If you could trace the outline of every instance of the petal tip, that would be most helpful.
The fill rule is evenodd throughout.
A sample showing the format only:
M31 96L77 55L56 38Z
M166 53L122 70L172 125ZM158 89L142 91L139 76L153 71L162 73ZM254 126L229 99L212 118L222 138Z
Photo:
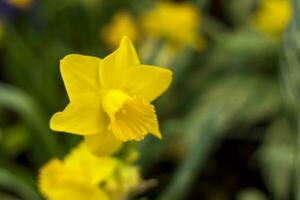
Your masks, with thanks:
M60 58L60 63L64 62L69 59L70 59L75 56L81 56L77 54L69 54L65 55L61 60Z
M133 44L131 40L128 36L124 35L121 40L120 45L119 47L125 46L123 47L131 47L129 48L133 47Z
M154 130L156 131L152 131L151 134L158 139L161 140L163 139L162 135L159 130Z
M49 128L54 131L58 131L58 129L56 125L56 124L55 120L56 122L55 118L57 117L57 114L58 116L60 112L56 112L58 113L53 114L49 122Z
M121 43L128 42L130 42L131 44L131 42L130 38L126 35L125 34L122 38Z

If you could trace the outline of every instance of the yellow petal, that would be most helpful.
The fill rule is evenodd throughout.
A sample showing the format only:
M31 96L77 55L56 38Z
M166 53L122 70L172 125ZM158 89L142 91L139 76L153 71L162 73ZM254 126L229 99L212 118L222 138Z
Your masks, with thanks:
M85 140L89 149L95 156L100 156L98 157L104 156L108 156L116 152L120 149L122 145L122 141L118 140L114 134L110 131L106 130L102 132L94 135L88 135L84 137Z
M89 92L97 94L101 91L101 88L99 78L99 67L101 59L95 57L79 55L75 54L70 54L63 58L60 62L60 67L61 73L68 95L71 100L85 93Z
M71 101L67 107L61 112L58 112L53 115L50 121L50 128L55 131L60 131L65 132L82 135L89 135L98 133L105 129L107 125L108 119L101 107L101 100L98 96L88 93Z
M111 157L97 157L91 153L86 143L87 142L82 142L78 147L74 148L68 156L64 160L65 166L72 171L76 172L76 175L82 178L82 182L84 182L89 185L98 185L109 177L113 174L116 168L118 161ZM95 137L94 135L90 137Z
M55 188L59 185L58 176L62 175L63 176L64 176L65 168L62 162L58 159L52 159L40 169L38 186L39 186L40 191L46 196L49 196L50 194L55 192ZM63 180L63 177L61 177L61 180Z
M98 186L85 186L77 187L71 186L73 187L63 188L65 189L60 189L60 193L55 193L50 196L50 197L53 196L53 198L48 198L51 200L96 200L111 200L109 196Z
M161 133L159 129L158 120L156 120L155 124L154 124L149 132L151 133L149 134L151 134L159 139L162 139L162 137Z
M47 199L56 200L67 200L71 199L82 200L109 200L108 195L101 190L97 185L90 185L85 183L80 180L77 172L67 169L64 164L60 160L56 159L51 159L46 165L41 168L39 176L39 188L42 193Z
M52 159L45 165L41 168L39 176L39 188L42 193L47 199L54 200L69 200L73 199L80 200L109 200L108 195L101 190L97 185L90 185L80 181L76 179L78 178L76 171L68 170L65 166L60 160L56 159Z
M142 140L147 133L152 132L156 137L161 137L158 128L158 123L157 118L155 112L154 106L149 103L143 99L139 97L130 97L123 92L116 90L112 90L107 93L103 98L103 108L108 115L110 119L108 129L112 131L117 138L123 141L135 140L137 141Z
M164 92L168 89L172 80L172 72L169 70L164 68L144 65L140 66L142 67L139 67L128 70L126 77L126 86L124 86L123 90L127 92L129 95L134 96L140 96L144 98L146 100L150 102L157 98L158 97Z
M111 54L106 57L101 61L100 68L100 80L103 87L109 89L118 89L123 85L124 81L124 71L125 71L130 68L135 67L140 63L140 62L134 47L129 39L125 36L122 40L118 49Z

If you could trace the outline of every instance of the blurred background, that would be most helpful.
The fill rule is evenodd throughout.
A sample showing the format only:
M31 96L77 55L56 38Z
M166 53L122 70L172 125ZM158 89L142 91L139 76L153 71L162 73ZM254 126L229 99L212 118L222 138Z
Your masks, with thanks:
M134 195L131 199L140 199L179 200L184 199L199 200L277 200L300 199L300 160L298 153L300 149L299 115L300 87L300 0L193 0L187 1L119 0L0 0L0 200L43 200L37 189L37 178L38 170L49 158L62 157L82 139L78 136L53 132L49 129L48 122L53 113L64 108L68 101L59 70L59 60L69 53L76 53L104 57L118 46L121 37L126 34L134 43L143 63L167 67L174 71L174 79L170 90L155 102L164 139L162 141L149 137L139 144L140 157L137 163L141 168L143 178L156 182L151 187Z

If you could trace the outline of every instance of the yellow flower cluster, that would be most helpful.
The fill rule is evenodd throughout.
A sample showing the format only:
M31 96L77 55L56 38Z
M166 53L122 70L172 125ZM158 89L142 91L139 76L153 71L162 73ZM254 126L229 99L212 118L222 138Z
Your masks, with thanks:
M124 199L133 189L137 187L141 179L139 173L139 169L135 166L123 162L113 157L97 157L91 154L85 143L81 143L68 155L62 161L56 158L51 160L41 168L39 176L39 189L46 198L50 200L105 200Z
M291 15L292 10L291 3L289 0L261 0L257 11L254 17L253 18L254 25L261 31L271 36L276 38L281 35L288 23Z
M153 9L144 12L139 18L139 23L136 23L133 18L129 13L123 12L118 13L113 17L111 22L101 30L101 34L108 46L113 47L117 46L121 37L126 34L135 43L141 37L139 33L144 36L157 40L164 39L169 46L176 49L185 46L190 46L197 49L202 49L205 43L202 36L198 34L198 30L201 23L201 18L200 13L191 3L181 3L169 1L160 1L155 4Z

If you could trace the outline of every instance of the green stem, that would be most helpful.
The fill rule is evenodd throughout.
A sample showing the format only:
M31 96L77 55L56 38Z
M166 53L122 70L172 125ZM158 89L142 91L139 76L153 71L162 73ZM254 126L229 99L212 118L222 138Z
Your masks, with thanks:
M200 172L199 168L202 168L205 162L209 156L211 151L217 144L218 133L217 129L215 125L215 120L217 112L216 115L212 115L208 117L204 125L197 132L199 136L196 141L192 146L186 157L181 164L177 170L175 174L167 188L162 194L162 195L158 197L158 200L176 200L185 199L195 180ZM204 132L207 133L209 132L209 134L199 134Z
M284 35L283 52L281 63L281 70L283 78L285 85L285 90L287 97L288 103L290 110L291 115L296 117L296 121L294 121L295 133L295 140L296 138L295 146L295 150L294 171L295 175L294 180L294 197L296 200L300 200L300 113L299 105L300 99L300 82L299 78L300 70L300 37L299 39L300 31L300 14L299 16L300 8L300 0L292 0L293 12L293 17L291 22L289 26Z

